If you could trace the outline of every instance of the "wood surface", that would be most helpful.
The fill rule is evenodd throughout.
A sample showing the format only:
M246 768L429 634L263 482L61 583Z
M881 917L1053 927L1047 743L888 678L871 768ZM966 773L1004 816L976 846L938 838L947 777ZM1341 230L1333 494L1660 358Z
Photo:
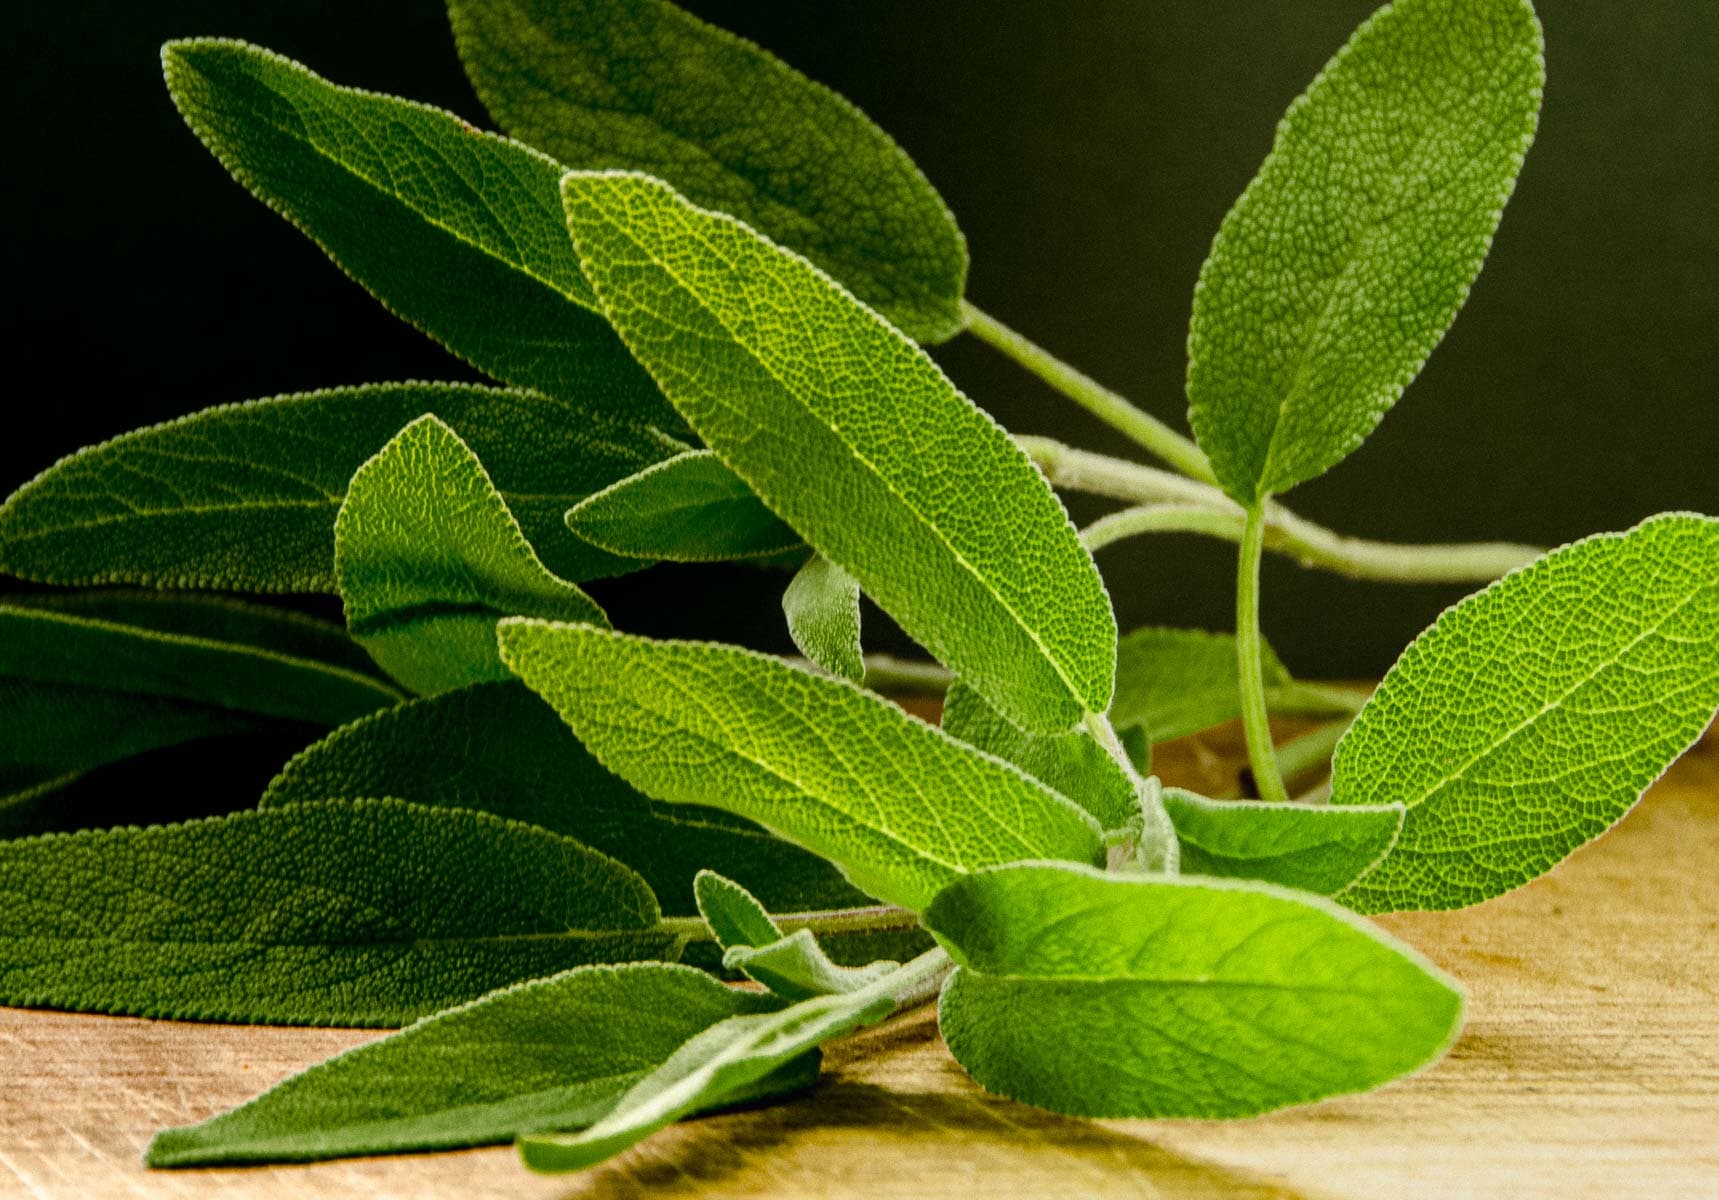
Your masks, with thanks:
M372 1033L214 1026L0 1009L0 1197L72 1197L631 1197L635 1196L984 1198L1107 1197L1393 1200L1474 1198L1719 1198L1719 738L1710 733L1615 831L1527 888L1462 913L1397 915L1382 922L1468 983L1469 1025L1452 1054L1435 1068L1376 1092L1242 1122L1087 1122L1061 1118L987 1096L963 1076L939 1043L930 1011L913 1013L830 1049L826 1077L811 1094L783 1105L685 1123L585 1176L544 1178L523 1171L508 1148L283 1168L147 1173L138 1157L155 1128L199 1120ZM1158 763L1164 774L1212 786L1235 771L1235 745L1222 738L1183 745Z

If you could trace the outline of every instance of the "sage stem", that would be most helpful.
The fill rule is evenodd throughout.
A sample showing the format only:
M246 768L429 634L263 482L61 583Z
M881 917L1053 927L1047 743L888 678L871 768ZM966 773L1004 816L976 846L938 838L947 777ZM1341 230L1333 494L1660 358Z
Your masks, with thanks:
M1170 875L1178 874L1180 869L1180 845L1174 826L1162 801L1162 789L1155 777L1149 780L1142 777L1133 764L1106 714L1090 713L1085 720L1086 727L1097 742L1118 765L1132 783L1140 805L1143 822L1135 857L1154 871Z
M1262 504L1255 504L1246 514L1238 558L1236 605L1237 652L1243 722L1249 757L1260 797L1268 802L1285 803L1289 800L1273 749L1263 678L1261 637L1259 623L1260 571L1263 554L1265 519Z

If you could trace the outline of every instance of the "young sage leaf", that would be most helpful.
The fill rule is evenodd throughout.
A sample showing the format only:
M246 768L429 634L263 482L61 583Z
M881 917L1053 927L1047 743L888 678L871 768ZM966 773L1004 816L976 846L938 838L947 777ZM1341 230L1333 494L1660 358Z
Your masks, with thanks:
M839 965L827 956L810 928L803 927L785 936L761 903L740 885L710 871L701 871L696 881L700 912L724 952L723 967L741 972L773 993L794 1002L820 995L854 991L897 969L899 962L873 962L859 968Z
M1138 818L1140 809L1132 778L1084 729L1050 736L1025 733L1006 720L972 688L957 680L946 692L941 727L953 737L1010 762L1040 782L1086 809L1104 830L1118 830Z
M657 903L644 882L624 866L568 838L480 813L372 800L295 805L173 825L44 835L0 844L0 1003L181 1019L293 1024L397 1025L522 980L589 963L674 957L679 939L660 930Z
M1719 519L1664 513L1624 533L1597 535L1559 549L1448 610L1408 648L1338 746L1333 760L1333 805L1401 803L1408 809L1402 833L1391 854L1338 898L1361 911L1458 908L1502 894L1540 875L1624 817L1646 788L1707 728L1719 706Z
M288 762L261 799L264 807L336 797L390 796L425 805L480 810L570 836L628 865L645 879L670 915L695 914L694 876L706 867L742 881L778 912L830 909L869 903L831 864L743 819L718 809L658 803L647 798L600 765L551 708L518 681L474 685L392 707L338 729Z
M585 272L620 333L709 447L812 547L855 577L874 601L1016 723L1036 731L1061 732L1109 704L1114 674L1115 622L1095 565L1045 478L999 426L956 390L929 357L809 262L772 244L732 218L696 208L659 181L636 175L572 173L563 183L569 222Z
M564 514L566 525L578 538L614 555L655 560L695 562L757 558L791 550L801 545L799 537L766 508L738 477L709 451L690 451L653 464L582 499Z
M502 655L507 665L556 709L598 760L654 799L718 807L745 816L835 862L858 888L881 900L917 910L951 879L977 867L1029 857L1095 862L1101 853L1098 825L1075 805L1005 764L972 750L872 693L749 651L710 644L655 641L593 628L513 619L501 624Z
M1478 274L1536 128L1544 76L1542 34L1529 0L1397 0L1374 13L1287 111L1266 161L1220 227L1196 288L1189 342L1187 386L1192 426L1226 492L1244 506L1321 474L1357 448L1419 371L1455 316Z
M519 614L608 624L604 613L581 590L548 572L531 547L474 452L440 419L427 415L412 423L354 474L335 525L335 568L350 632L392 676L416 692L431 693L476 682L507 678L496 647L495 624L503 615Z
M508 987L313 1066L237 1108L196 1125L162 1131L151 1142L145 1160L153 1167L173 1167L314 1161L345 1156L459 1148L511 1141L524 1134L584 1128L608 1113L629 1089L670 1058L682 1044L719 1021L779 1006L767 997L726 987L704 972L677 965L642 963L576 968L552 977Z
M794 576L783 594L782 604L792 641L805 656L830 674L857 682L864 679L865 667L860 636L860 586L853 577L821 556L813 556Z
M961 966L943 993L939 1016L943 1035L956 1060L988 1090L1056 1112L1095 1117L1240 1117L1376 1086L1432 1062L1451 1044L1460 1026L1464 1001L1456 984L1409 949L1328 901L1266 884L1184 877L1105 875L1085 867L1021 863L967 875L940 894L923 917Z
M632 168L660 176L700 205L729 213L806 256L915 339L937 342L958 333L968 260L965 241L945 203L907 155L857 108L755 45L659 0L450 0L449 10L460 55L481 99L503 129L578 169Z
M1396 842L1405 812L1399 804L1358 807L1211 800L1180 789L1166 788L1162 798L1180 843L1182 872L1192 875L1259 880L1321 895L1335 895L1376 865Z
M202 39L170 42L161 51L168 89L188 125L235 178L322 247L337 265L394 313L479 369L503 381L555 395L602 401L611 412L678 429L681 423L601 318L566 237L557 199L558 163L522 145L478 131L450 113L386 96L333 85L291 60L241 41Z
M781 939L782 933L762 903L740 884L711 870L701 870L693 881L698 909L722 950L767 946Z
M622 573L644 565L568 536L562 522L564 510L584 496L686 449L651 426L603 413L600 397L587 403L525 391L454 384L405 383L327 390L222 406L122 435L63 459L14 493L0 509L0 571L40 582L77 585L118 582L256 592L334 591L333 536L335 518L354 470L409 422L428 412L448 423L479 454L527 535L552 571L574 581Z

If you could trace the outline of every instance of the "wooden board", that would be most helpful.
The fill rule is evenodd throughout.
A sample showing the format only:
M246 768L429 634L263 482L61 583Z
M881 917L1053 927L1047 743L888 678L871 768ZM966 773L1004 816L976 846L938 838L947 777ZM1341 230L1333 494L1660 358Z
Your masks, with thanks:
M1470 1019L1463 1038L1443 1064L1378 1092L1239 1123L1085 1122L1060 1118L986 1096L965 1079L941 1047L928 1011L906 1017L833 1048L824 1082L796 1103L679 1125L608 1166L579 1177L543 1178L523 1172L508 1149L283 1168L148 1173L138 1156L155 1128L198 1120L329 1054L375 1035L343 1031L220 1027L0 1009L0 1197L73 1197L899 1197L1138 1197L1360 1200L1488 1198L1719 1198L1719 737L1712 736L1670 773L1620 828L1530 887L1463 913L1400 915L1384 922L1470 985ZM1194 745L1165 770L1222 770L1233 745Z

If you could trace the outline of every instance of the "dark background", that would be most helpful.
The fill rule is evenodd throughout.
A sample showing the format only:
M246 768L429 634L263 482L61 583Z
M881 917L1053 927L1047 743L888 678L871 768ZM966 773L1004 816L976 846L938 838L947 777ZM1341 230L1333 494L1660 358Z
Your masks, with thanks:
M1356 534L1403 539L1505 538L1554 543L1670 508L1719 508L1719 5L1706 0L1543 0L1550 78L1539 140L1470 303L1418 382L1359 454L1290 499L1304 514ZM8 14L5 243L13 366L41 382L11 388L0 492L89 441L216 403L312 387L401 378L469 378L463 366L385 313L308 242L232 183L177 119L160 81L157 47L166 37L209 34L249 38L302 60L331 79L429 101L488 124L462 76L438 0L110 0L21 6ZM956 212L971 243L971 299L1161 416L1183 425L1184 340L1192 284L1218 221L1267 151L1278 115L1373 6L1371 0L1227 0L1039 2L700 0L689 8L754 38L861 105L913 154ZM1293 668L1319 676L1375 675L1460 589L1356 584L1273 561L1267 570L1264 626ZM664 568L595 588L625 629L700 634L785 649L777 575L740 568ZM1179 538L1126 543L1102 554L1123 628L1151 621L1221 628L1230 624L1232 548ZM1126 453L1121 439L969 338L935 352L958 383L1010 427Z

